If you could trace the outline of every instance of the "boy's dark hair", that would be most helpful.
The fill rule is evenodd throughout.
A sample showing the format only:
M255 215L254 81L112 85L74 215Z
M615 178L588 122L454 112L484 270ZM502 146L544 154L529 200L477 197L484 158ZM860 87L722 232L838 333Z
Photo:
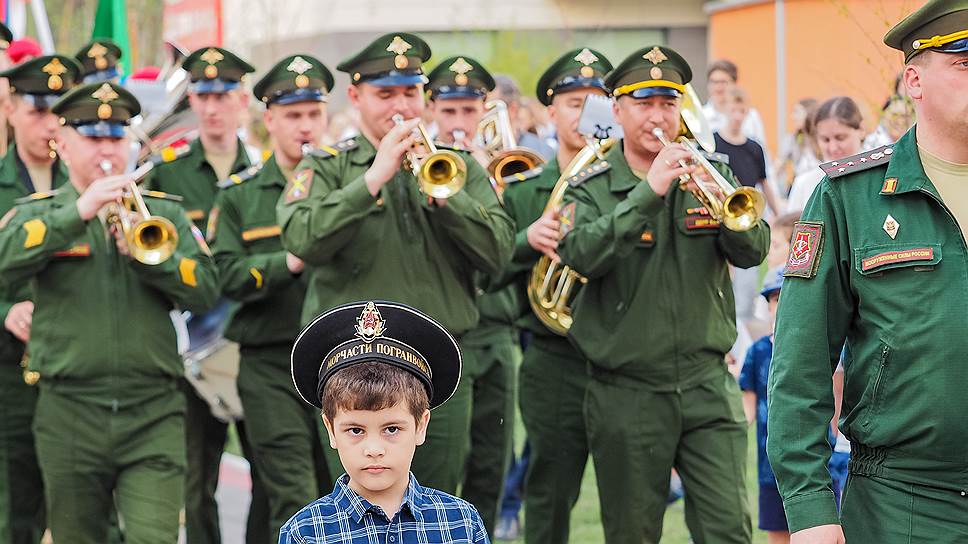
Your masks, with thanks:
M722 71L728 75L734 83L738 81L738 69L735 63L725 59L721 59L710 64L707 70L707 79L714 71Z
M333 374L325 384L321 397L323 415L332 422L338 410L359 410L376 411L392 407L398 403L403 402L417 422L429 407L429 398L426 388L416 376L402 369L380 362L367 361L352 365Z

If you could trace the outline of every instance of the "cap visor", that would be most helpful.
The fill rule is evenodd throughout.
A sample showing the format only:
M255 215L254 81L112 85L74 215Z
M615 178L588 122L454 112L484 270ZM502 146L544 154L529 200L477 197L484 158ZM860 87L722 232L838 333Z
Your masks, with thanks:
M189 87L189 92L196 94L223 94L239 88L241 83L235 81L230 81L215 78L210 80L201 80L191 83Z
M484 98L484 93L470 88L459 88L433 93L432 96L434 100L438 100L476 98Z
M82 83L86 84L112 80L120 77L119 71L115 68L109 68L109 69L98 71L85 75L82 80Z
M317 89L300 89L289 92L281 93L269 99L268 105L285 105L302 102L327 102L327 96Z
M121 123L103 122L89 124L77 125L74 127L80 135L87 137L116 138L122 138L126 136L125 125Z
M386 87L397 86L410 86L420 84L426 84L428 80L423 74L395 74L367 80L361 82L366 83L376 86Z
M668 87L645 87L633 91L627 94L634 98L646 98L654 96L663 96L678 97L682 95L678 90Z
M23 100L38 110L49 110L57 101L61 95L51 94L38 95L34 94L23 94L25 95L20 95Z

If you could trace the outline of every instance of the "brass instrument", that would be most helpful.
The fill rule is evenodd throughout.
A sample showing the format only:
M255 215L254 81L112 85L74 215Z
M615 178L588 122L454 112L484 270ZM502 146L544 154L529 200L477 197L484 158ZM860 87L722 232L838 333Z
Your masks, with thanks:
M488 173L495 182L499 192L503 190L506 183L505 178L514 174L527 171L544 164L545 160L535 152L517 145L506 103L500 100L493 100L486 103L485 107L488 111L479 123L477 130L478 137L484 144L484 150L491 158L487 168Z
M723 224L727 229L738 232L746 231L754 227L762 217L765 207L765 199L762 193L753 187L735 187L718 172L689 138L694 138L706 151L713 151L715 147L712 131L702 113L701 106L691 86L687 86L682 100L681 117L683 124L683 129L676 141L685 147L692 156L692 160L704 170L722 194L722 199L702 180L695 176L687 175L680 180L680 187L691 181L695 183L697 189L693 191L695 196L707 209L712 217ZM657 127L652 130L653 135L665 146L671 143L662 130ZM684 167L690 166L683 160L678 163Z
M136 93L143 107L142 113L131 120L128 130L141 145L138 160L145 160L149 155L161 153L164 148L181 139L188 139L193 136L197 129L197 118L189 106L187 94L190 78L189 73L180 66L188 54L173 43L165 41L166 60L156 81L164 87L160 91L163 95L159 104L152 108L148 107L152 102ZM129 90L135 91L134 82L128 82Z
M132 258L146 265L155 265L164 262L174 253L178 240L177 230L172 222L164 217L151 215L145 203L137 183L154 167L154 162L147 162L131 174L132 178L128 183L123 194L121 204L111 204L107 216L107 223L117 225L121 228ZM99 165L106 175L110 175L112 166L109 161L104 160Z
M566 265L554 262L548 256L541 256L538 262L532 269L527 288L528 297L532 310L541 322L553 332L562 336L566 335L573 321L569 304L571 296L577 285L587 283L587 279ZM542 215L552 209L560 208L569 185L567 180L600 159L616 142L615 138L597 141L592 141L577 154L562 172L545 207Z
M455 152L445 149L441 150L436 147L429 136L423 123L418 123L416 130L419 132L420 140L417 145L423 146L429 154L421 159L413 149L407 152L407 162L417 180L422 192L429 197L445 199L457 194L463 187L466 181L467 170L465 160ZM405 121L402 116L398 114L393 116L393 120L398 126Z

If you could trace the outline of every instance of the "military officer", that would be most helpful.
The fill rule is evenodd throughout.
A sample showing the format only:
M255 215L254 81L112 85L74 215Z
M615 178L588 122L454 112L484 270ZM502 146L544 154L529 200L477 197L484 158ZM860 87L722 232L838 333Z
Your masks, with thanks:
M49 524L54 540L96 544L107 541L110 514L115 503L124 522L126 542L170 542L176 539L184 482L184 397L177 386L183 370L169 313L174 306L197 308L213 303L217 293L216 269L201 236L174 202L148 197L150 212L172 222L179 240L170 257L159 264L147 265L129 256L131 247L112 219L111 208L131 179L124 172L129 142L124 132L127 121L141 110L136 98L119 86L104 83L78 87L59 100L51 110L63 119L57 145L69 167L70 183L51 193L38 194L6 214L0 230L0 273L7 283L30 282L34 305L29 344L31 370L40 373L40 391L34 423L37 454L44 479Z
M189 104L198 119L198 138L190 144L189 151L174 161L158 166L145 182L147 187L183 197L182 206L198 228L204 230L218 190L218 182L253 165L237 133L250 96L242 88L242 78L255 70L252 66L228 50L216 47L204 47L193 52L183 62L182 67L189 72L191 80L188 91ZM190 386L186 385L187 406L188 474L186 488L186 531L188 544L209 544L221 542L217 506L214 495L217 486L220 461L227 435L228 425L213 416L208 405ZM270 536L260 532L268 525L267 508L260 478L255 476L247 535L247 542L264 542ZM210 311L227 315L230 309L224 301ZM243 448L248 448L243 425L237 424Z
M210 218L208 234L221 275L222 294L242 304L230 321L224 336L240 344L241 360L237 385L246 416L247 436L251 445L255 464L266 491L270 512L269 535L278 535L281 526L304 505L316 499L333 486L322 453L323 442L319 414L298 398L289 381L289 355L293 339L298 335L305 290L302 261L283 249L274 207L304 153L303 146L317 147L326 127L326 101L333 84L333 75L318 59L304 54L291 56L279 61L254 87L254 95L267 106L263 119L273 142L273 153L261 166L252 167L223 181Z
M731 231L718 223L690 192L678 190L680 176L698 171L688 151L680 144L665 145L651 132L658 127L671 138L680 133L681 94L691 78L690 66L678 53L664 46L648 46L628 56L605 80L615 98L614 113L626 136L601 161L572 177L560 218L564 236L557 249L561 259L589 279L578 294L570 338L590 364L585 410L590 448L598 480L606 539L609 543L659 541L671 468L677 468L686 490L686 521L694 542L750 542L751 524L745 485L747 433L739 388L723 362L736 337L728 264L743 268L759 265L769 249L769 227L761 220L744 232ZM732 183L730 169L718 162L717 170Z
M37 388L27 384L20 364L24 353L24 343L29 339L33 304L30 292L25 283L6 285L0 304L5 329L0 339L0 365L4 369L0 379L0 464L0 543L38 542L45 528L43 486L35 452L31 427L37 395ZM56 55L37 58L0 73L0 77L7 78L12 92L11 99L4 105L5 115L15 130L15 142L0 162L0 214L7 213L18 199L37 192L46 193L67 183L67 171L51 145L59 128L58 118L49 109L58 98L72 88L78 76L78 66L65 56Z
M568 541L570 512L577 501L588 456L587 440L582 409L587 379L585 360L564 337L553 332L538 319L525 303L516 325L532 333L532 340L525 352L520 378L520 408L531 449L531 457L525 485L527 492L525 538L527 542L564 543ZM559 231L558 210L544 211L562 171L587 143L576 128L586 97L593 94L605 96L609 93L603 79L613 66L602 53L588 48L579 48L563 54L540 76L536 92L538 100L547 107L558 136L559 147L555 158L543 166L510 178L504 193L505 207L518 226L510 271L519 297L527 301L527 284L532 269L542 254L555 255Z
M848 542L965 542L968 536L965 508L968 492L968 464L964 452L967 406L963 392L968 380L965 354L968 350L962 326L968 293L965 237L968 223L968 116L968 0L931 0L890 30L883 41L904 54L902 80L917 114L918 123L894 144L821 166L827 175L809 201L795 230L779 309L769 394L768 454L777 476L793 542L828 544ZM850 472L839 519L826 466L831 451L825 433L835 408L830 383L846 340L843 410L839 428L851 442Z
M482 168L466 153L460 154L466 164L466 185L450 198L431 198L421 192L413 174L401 164L405 154L419 141L414 132L424 107L422 64L430 57L430 48L420 37L405 33L391 33L377 39L359 53L339 64L338 69L350 74L349 100L360 111L362 136L340 142L331 151L324 148L302 162L277 206L284 248L306 261L309 284L303 312L304 323L333 305L355 300L381 298L401 301L427 312L460 337L478 323L474 291L474 272L498 273L510 257L512 226ZM462 478L469 442L471 390L465 383L436 416L428 431L427 443L417 451L412 470L422 483L454 494ZM406 118L397 126L394 116Z
M119 82L121 75L119 68L119 61L123 53L119 46L111 40L104 38L98 38L89 42L80 48L74 56L75 60L81 65L81 77L84 84L105 81Z
M462 488L462 496L477 508L489 533L493 534L504 479L510 460L513 442L514 400L516 388L516 369L521 357L513 322L518 312L513 290L508 288L487 294L479 286L476 302L480 317L479 324L462 338L466 363L464 370L467 385L472 386L471 446ZM494 89L494 79L484 67L472 57L458 56L444 59L428 76L429 109L439 130L437 139L445 144L470 151L478 162L486 167L488 158L474 137L484 113L487 93ZM481 285L486 283L485 278L478 278Z

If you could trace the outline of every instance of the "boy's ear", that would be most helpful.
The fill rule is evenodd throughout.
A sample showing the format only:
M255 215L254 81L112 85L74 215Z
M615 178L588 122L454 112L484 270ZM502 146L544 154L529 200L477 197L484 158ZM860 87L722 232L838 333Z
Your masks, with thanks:
M429 424L430 416L430 410L425 410L422 415L417 421L416 436L416 445L419 446L425 442L427 429Z
M337 449L334 430L333 425L330 421L325 414L321 416L326 428L329 439L329 444L332 449Z

